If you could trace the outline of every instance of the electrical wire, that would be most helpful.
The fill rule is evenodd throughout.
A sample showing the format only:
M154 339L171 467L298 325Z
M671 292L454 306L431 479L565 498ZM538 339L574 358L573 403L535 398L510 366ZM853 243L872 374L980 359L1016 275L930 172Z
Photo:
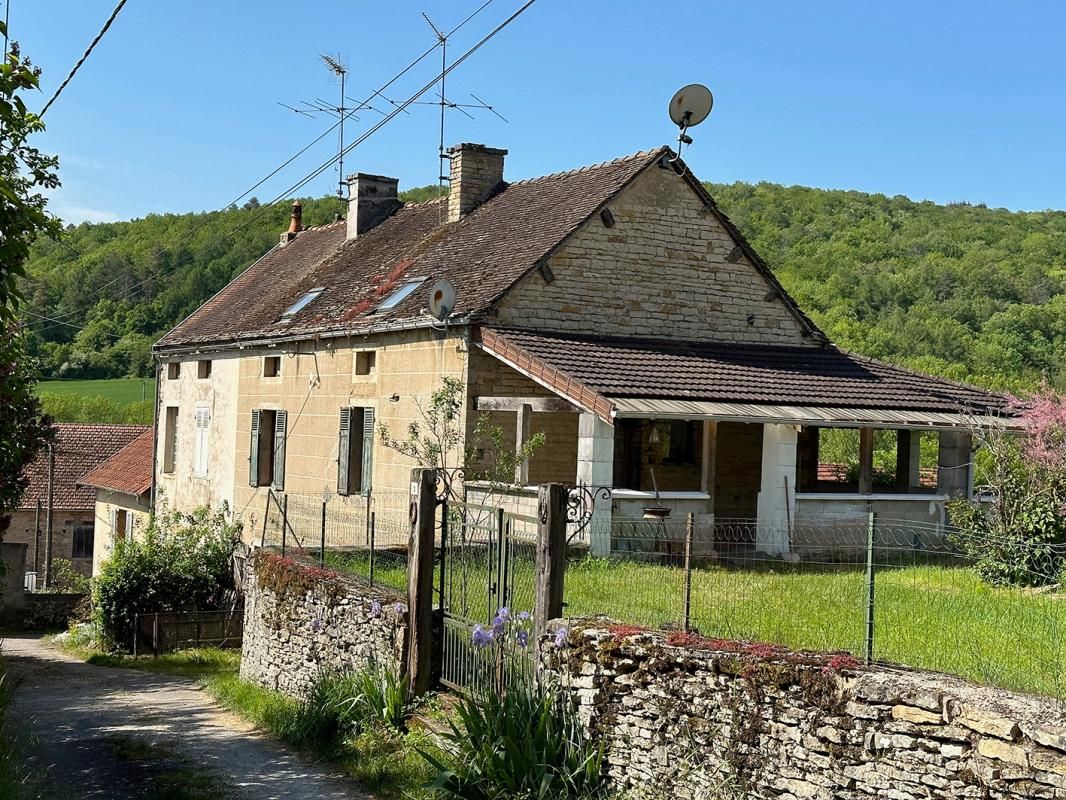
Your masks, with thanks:
M231 201L227 206L234 205L290 164L331 133L342 123L340 119L307 145ZM440 43L436 43L414 59L352 110L348 116L354 114L358 107L369 103L375 97L380 95L422 61L438 47ZM63 320L88 311L90 306L83 309L76 309L47 319L55 324L33 329L39 336L65 324ZM457 25L446 35L450 36L463 28L495 0L486 0ZM160 271L127 288L123 294L111 299L122 300L130 296L139 288L157 277L162 277L164 272ZM175 270L195 260L196 254L192 254L170 266L170 270ZM186 238L190 237L211 220L206 219L186 234ZM116 278L96 290L97 294L120 279ZM231 236L242 228L237 228L224 235ZM265 205L267 209L277 201L272 201ZM72 252L80 257L70 246L63 243ZM127 262L133 266L129 259L124 256Z
M111 26L128 0L120 0L100 31L92 41L87 49L55 92L42 109L38 115L41 119L52 105L59 97Z
M395 109L340 152L329 159L295 184L261 207L254 216L221 235L229 239L259 219L280 200L289 197L323 172L401 113L439 82L440 78L456 68L527 10L537 0L528 0L521 7L486 35L454 62L407 100L395 105ZM311 143L289 159L233 201L241 199L308 150L312 146L337 128L339 120ZM440 46L437 42L367 98L364 102L368 102L381 93ZM164 275L166 271L160 270L127 288L121 295L110 299L121 300L130 297L136 290L155 279ZM458 31L495 0L486 1L447 34L449 36ZM34 330L39 336L62 325L78 328L58 319L52 319L53 324ZM175 270L195 259L195 253L169 266L169 271ZM206 224L206 220L186 234L186 238L190 237ZM65 316L72 316L74 312L68 312ZM110 334L116 338L122 338L116 334Z

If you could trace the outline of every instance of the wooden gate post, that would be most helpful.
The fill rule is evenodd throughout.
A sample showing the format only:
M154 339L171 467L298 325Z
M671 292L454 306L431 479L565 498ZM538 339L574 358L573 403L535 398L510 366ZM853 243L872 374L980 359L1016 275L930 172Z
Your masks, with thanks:
M548 621L562 616L564 580L566 560L567 487L561 484L548 484L539 486L538 509L538 534L536 556L536 599L534 619L536 637L546 634Z
M433 640L433 601L434 535L436 500L436 471L431 469L416 469L412 471L410 510L410 531L408 557L408 632L407 671L410 693L416 697L426 693L431 687Z

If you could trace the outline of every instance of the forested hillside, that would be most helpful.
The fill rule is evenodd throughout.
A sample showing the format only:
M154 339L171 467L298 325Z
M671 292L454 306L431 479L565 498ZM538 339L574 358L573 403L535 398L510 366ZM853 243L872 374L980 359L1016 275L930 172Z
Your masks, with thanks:
M1023 213L959 204L947 206L855 192L738 183L708 186L719 203L745 233L796 299L837 343L857 351L938 374L997 387L1022 389L1036 385L1044 375L1059 387L1066 387L1066 212ZM274 244L288 221L288 205L263 209L252 201L244 207L203 214L153 215L137 221L69 227L62 243L38 241L29 266L28 311L62 319L63 325L30 318L45 373L49 377L112 377L150 374L150 344ZM326 223L342 208L335 198L303 201L306 225ZM435 193L435 186L410 191L406 198L421 200Z

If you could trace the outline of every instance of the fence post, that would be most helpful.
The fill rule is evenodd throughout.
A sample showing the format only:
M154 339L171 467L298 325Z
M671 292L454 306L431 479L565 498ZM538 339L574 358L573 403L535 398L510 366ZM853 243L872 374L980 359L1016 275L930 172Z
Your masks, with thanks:
M867 665L872 664L874 652L874 623L875 601L875 565L874 552L876 525L876 513L870 512L868 516L866 567L866 604L865 633L866 637L865 660Z
M408 638L407 669L410 691L414 697L424 694L430 689L433 651L433 581L434 559L434 521L436 505L436 471L429 469L414 469L411 484L408 584Z
M282 521L281 554L283 558L286 554L287 534L287 529L288 525L287 518L288 494L285 494L283 501Z
M369 516L368 525L369 557L369 565L368 574L370 587L373 587L374 583L375 557L376 519L376 511L371 511Z
M538 531L536 555L536 593L534 618L535 634L538 638L546 633L548 621L562 616L563 608L564 581L566 565L566 517L568 492L567 487L561 484L554 483L540 486L538 492Z
M695 514L691 512L687 514L684 550L684 591L683 614L683 630L687 632L690 630L692 582L692 566L691 559L695 522Z
M321 520L320 545L320 567L325 567L326 527L327 501L322 503Z
M159 643L158 639L159 633L159 614L157 611L154 615L152 636L153 642L153 657L158 657L159 653Z
M272 490L268 488L266 495L266 499L264 511L264 515L261 538L261 547L265 547L266 532L270 509L270 502L272 498Z

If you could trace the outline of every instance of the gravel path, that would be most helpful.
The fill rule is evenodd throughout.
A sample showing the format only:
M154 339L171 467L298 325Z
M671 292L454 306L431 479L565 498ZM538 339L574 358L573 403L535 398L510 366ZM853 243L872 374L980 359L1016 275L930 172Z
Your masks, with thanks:
M106 798L152 798L166 773L170 779L188 772L212 776L210 791L204 790L204 797L309 800L372 800L370 796L325 766L309 763L250 727L247 723L217 706L192 680L154 673L89 665L51 648L38 637L10 637L3 640L2 652L10 673L18 682L14 700L14 713L31 722L35 768L48 770L49 797Z

